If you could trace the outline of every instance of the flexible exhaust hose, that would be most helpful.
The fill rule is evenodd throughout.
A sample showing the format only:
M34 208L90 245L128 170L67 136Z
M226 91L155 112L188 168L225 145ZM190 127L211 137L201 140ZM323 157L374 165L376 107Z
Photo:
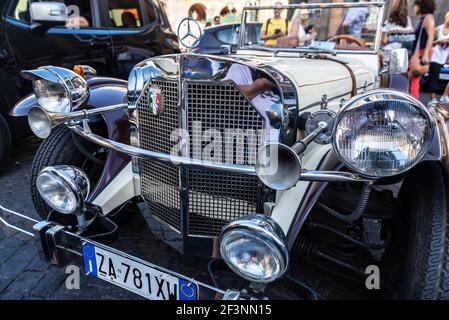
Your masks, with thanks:
M324 204L320 202L317 203L318 207L322 209L326 212L338 219L347 222L352 222L360 218L363 214L367 206L371 192L372 188L372 183L365 183L362 190L357 206L351 214L343 214L337 211L332 209Z

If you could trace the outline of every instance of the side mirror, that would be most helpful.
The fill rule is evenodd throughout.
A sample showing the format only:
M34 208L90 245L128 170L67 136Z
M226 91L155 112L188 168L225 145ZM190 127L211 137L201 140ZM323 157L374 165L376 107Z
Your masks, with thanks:
M406 48L401 48L399 49L395 49L391 51L390 55L389 70L389 74L404 74L408 72L409 62L408 52Z
M220 49L220 53L223 55L227 55L231 53L231 46L229 45L221 45Z
M46 26L53 26L66 25L68 18L68 13L66 5L64 3L56 2L33 2L30 7L30 13L32 21L39 24Z

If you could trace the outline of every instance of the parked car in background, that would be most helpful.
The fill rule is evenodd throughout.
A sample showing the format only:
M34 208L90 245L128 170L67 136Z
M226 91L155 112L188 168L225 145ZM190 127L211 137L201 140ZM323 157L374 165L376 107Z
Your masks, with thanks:
M210 27L205 29L204 32L200 38L199 43L192 51L196 53L220 55L221 54L227 53L229 47L231 53L235 53L237 49L240 32L240 23L234 23L232 24L226 24ZM263 43L260 38L260 34L262 23L247 23L247 28L245 31L245 42L249 44L261 44Z
M172 32L162 3L158 1L148 0L113 0L99 1L67 0L61 1L74 10L68 14L66 21L33 21L33 13L30 9L30 5L38 1L20 0L8 0L0 3L0 117L0 165L7 159L13 138L27 135L29 131L27 123L9 115L10 108L21 98L32 91L31 85L20 76L20 70L37 68L44 65L53 65L72 69L74 65L89 65L94 68L102 75L125 79L135 64L145 59L162 54L179 52L176 35ZM80 18L74 17L79 13Z

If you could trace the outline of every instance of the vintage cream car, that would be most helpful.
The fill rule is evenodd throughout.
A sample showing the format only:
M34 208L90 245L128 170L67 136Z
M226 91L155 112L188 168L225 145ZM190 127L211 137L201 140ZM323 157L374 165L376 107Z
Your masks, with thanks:
M81 256L87 273L151 299L228 299L271 298L270 287L288 282L295 292L288 297L316 298L315 290L290 273L293 268L307 268L363 293L379 297L440 299L449 297L449 229L447 171L448 131L446 123L449 109L443 105L430 109L403 91L408 58L405 50L394 50L386 69L381 68L379 60L381 23L384 16L384 2L357 2L244 8L239 34L239 50L235 55L211 56L188 53L156 57L139 63L130 74L128 82L95 76L95 71L86 66L78 66L75 71L49 66L23 72L23 76L34 82L34 93L18 103L12 113L17 116L27 116L33 132L44 140L36 155L31 184L34 203L43 221L39 222L4 208L1 216L5 224L39 239L44 258L52 264L63 265ZM207 284L112 248L107 241L115 238L131 208L137 208L154 234L187 257L202 256L213 258L209 264L212 280ZM274 18L289 25L270 34L268 26L264 43L248 44L245 37L245 23L273 23ZM193 20L185 19L179 27L180 41L187 47L194 45L199 29ZM241 281L239 288L231 281L220 285L213 276L216 268L224 269ZM392 88L380 88L381 75L389 75ZM35 224L31 233L21 222L14 223L18 216ZM308 34L303 29L312 24L315 30ZM368 277L377 270L378 277Z

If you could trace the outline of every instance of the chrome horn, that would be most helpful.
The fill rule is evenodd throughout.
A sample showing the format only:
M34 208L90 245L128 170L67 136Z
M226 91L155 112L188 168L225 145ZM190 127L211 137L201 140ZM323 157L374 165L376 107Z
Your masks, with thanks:
M116 105L101 107L96 109L88 110L82 110L66 113L51 112L39 106L35 106L30 109L28 115L28 122L31 129L36 136L42 139L47 138L50 134L52 129L64 123L72 121L85 119L89 116L120 110L127 108L127 104L120 104Z
M299 156L306 150L308 145L322 133L328 131L329 127L328 123L324 121L320 121L314 130L303 139L294 144L292 147L279 143L269 143L265 145L258 151L255 169L260 180L267 186L276 190L286 190L294 187L301 177L302 169L301 161Z

